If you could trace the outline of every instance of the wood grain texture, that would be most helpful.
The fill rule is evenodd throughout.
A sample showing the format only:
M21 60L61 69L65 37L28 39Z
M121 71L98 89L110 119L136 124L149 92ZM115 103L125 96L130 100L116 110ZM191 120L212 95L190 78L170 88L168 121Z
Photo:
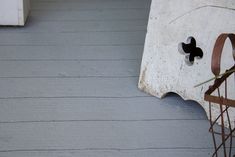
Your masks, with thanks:
M125 122L140 121L156 121L163 122L168 120L170 121L179 122L182 120L206 120L205 114L198 104L194 103L189 104L176 96L172 95L166 99L160 100L153 97L125 98L55 98L22 99L4 99L0 100L1 107L0 114L0 123L23 123L38 122L73 121L121 121Z
M105 0L107 1L101 0L91 0L87 1L83 0L67 0L65 4L65 1L58 0L56 1L44 1L38 0L40 1L34 0L32 6L33 10L77 10L87 10L110 9L127 9L136 8L140 9L147 8L147 10L150 6L150 2L149 0L145 1L141 0L117 0L119 1L111 0Z
M139 68L140 60L117 61L97 61L99 60L93 61L50 61L0 61L0 78L13 77L138 77L139 73Z
M146 96L148 95L140 91L139 91L136 85L138 78L130 78L17 78L19 79L11 78L4 78L0 79L0 84L1 88L0 93L0 98L17 98L38 97L130 97Z
M155 149L157 150L149 149L144 149L140 150L68 150L48 151L31 151L11 152L2 152L1 154L5 157L32 157L30 156L37 157L56 157L60 156L67 157L78 157L76 156L89 157L117 157L123 156L132 157L139 157L137 156L144 157L151 157L155 156L168 157L172 156L177 157L201 157L208 156L208 157L212 155L213 154L209 153L213 151L210 149L198 149L194 150L186 149Z
M57 60L73 60L71 61L78 60L106 60L110 61L115 60L126 60L141 59L142 55L143 48L143 44L140 45L136 45L108 46L73 46L62 45L50 46L34 46L36 45L30 46L1 46L0 53L0 60L7 60L5 61L12 60L10 61L19 60L25 61L29 60L33 61L48 60L56 61Z
M94 21L107 20L112 20L110 21L117 20L132 20L147 19L148 15L149 9L112 9L108 10L81 10L83 11L75 10L41 10L43 11L37 10L32 10L31 13L30 18L33 18L34 20L45 21L85 21L90 20Z
M122 149L129 149L150 148L161 149L167 148L172 149L177 148L186 149L184 148L193 149L210 149L210 141L206 140L208 135L206 131L208 124L207 120L201 121L192 121L187 120L176 123L173 121L168 121L160 122L156 121L148 122L105 122L67 122L37 123L25 123L1 124L0 133L0 150L6 150L10 151L19 150L31 150L44 149L42 150L51 149L101 149L105 148ZM182 136L182 132L187 133ZM200 127L194 128L195 125ZM24 143L21 145L18 143Z
M1 36L0 41L0 45L7 45L11 46L18 45L25 45L23 46L32 45L42 45L40 46L47 45L86 45L90 46L95 45L139 45L143 43L144 41L145 31L139 31L135 32L90 32L68 33L33 33L29 34L13 33L2 33Z
M139 20L133 20L103 21L82 21L84 22L78 21L66 21L68 22L60 21L40 21L32 19L28 19L26 26L20 29L18 28L12 27L2 27L0 30L0 34L3 33L9 32L10 33L50 33L54 32L61 33L71 33L86 32L90 31L91 32L125 32L142 31L146 31L147 27L146 28L147 22L145 19Z

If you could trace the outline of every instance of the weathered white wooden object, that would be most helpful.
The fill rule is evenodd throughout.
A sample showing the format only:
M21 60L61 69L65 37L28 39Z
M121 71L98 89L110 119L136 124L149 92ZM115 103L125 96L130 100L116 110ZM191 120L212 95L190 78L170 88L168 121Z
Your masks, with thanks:
M142 62L139 83L139 88L150 94L161 98L169 92L174 92L180 95L184 99L197 101L204 109L208 113L208 102L204 102L204 93L213 82L208 83L194 89L195 85L213 77L211 70L211 57L214 44L216 39L219 34L224 32L233 33L235 32L235 2L232 0L170 0L152 0L151 8L149 18L148 29L146 37L144 52ZM196 39L197 47L199 47L203 50L204 56L200 59L195 59L191 66L185 62L185 55L179 53L178 46L181 42L186 42L187 38L192 36ZM231 67L234 63L232 56L231 44L226 42L222 58L222 72L226 69ZM230 87L229 92L229 97L233 99L235 94L234 83L234 78L232 78L229 83ZM234 122L235 119L235 110L230 110L231 117ZM219 109L214 107L213 113L214 117L218 114Z
M30 0L1 0L0 3L0 25L17 25L22 26L24 25L29 13L30 7Z

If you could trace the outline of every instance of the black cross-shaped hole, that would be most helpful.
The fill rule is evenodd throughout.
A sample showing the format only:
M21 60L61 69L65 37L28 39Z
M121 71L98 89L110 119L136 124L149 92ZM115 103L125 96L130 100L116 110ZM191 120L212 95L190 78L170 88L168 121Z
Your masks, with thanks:
M180 53L185 55L185 61L188 65L192 65L194 62L195 58L200 59L203 57L203 53L202 49L196 46L196 41L194 37L188 37L186 43L183 42L179 43L178 48L178 50Z

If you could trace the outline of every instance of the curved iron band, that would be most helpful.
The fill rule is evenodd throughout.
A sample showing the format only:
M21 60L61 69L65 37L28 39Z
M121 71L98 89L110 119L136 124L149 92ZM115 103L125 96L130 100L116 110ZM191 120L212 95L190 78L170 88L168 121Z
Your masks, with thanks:
M212 56L211 69L214 75L217 76L220 74L220 67L222 51L226 40L228 38L230 39L232 46L232 54L235 61L235 34L229 33L230 34L224 33L220 35L219 35L215 43L213 50Z
M235 133L235 128L232 129L231 124L231 123L228 112L228 108L231 107L235 107L235 100L234 100L227 98L227 83L226 81L229 76L234 73L235 65L232 66L225 74L220 77L217 76L220 74L220 68L222 51L224 46L224 44L227 38L229 38L232 44L232 50L233 48L232 54L235 61L235 34L226 34L224 33L219 36L216 41L214 47L212 56L212 60L211 67L212 71L216 77L214 84L211 86L209 88L205 93L204 98L207 101L209 101L210 124L210 128L209 130L212 134L214 146L215 150L212 156L214 157L218 157L218 153L219 149L223 148L224 156L225 157L227 157L226 142L229 138L230 140L229 152L228 156L231 157L232 147L233 142L232 141L234 131ZM217 117L213 123L212 120L212 114L211 103L219 104L220 108L220 112L221 112ZM229 127L229 134L225 134L224 121L224 114L226 113L228 119ZM221 122L221 132L217 132L213 129L215 124L220 118ZM220 85L224 82L225 82L225 97L221 96L219 90ZM215 139L215 134L220 134L221 136L221 142L217 147L216 137ZM218 96L210 95L216 90L218 90ZM223 104L227 108L223 109Z

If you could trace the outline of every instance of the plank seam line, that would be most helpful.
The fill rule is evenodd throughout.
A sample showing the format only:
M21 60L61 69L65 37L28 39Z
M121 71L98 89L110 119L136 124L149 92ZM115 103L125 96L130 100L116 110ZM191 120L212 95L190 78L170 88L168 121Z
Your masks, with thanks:
M134 75L132 76L15 76L11 77L5 76L7 77L1 77L0 75L0 79L21 79L26 78L35 79L40 78L45 79L43 78L48 79L69 79L84 78L137 78L140 76Z
M114 120L104 120L100 119L100 120L95 119L91 120L93 119L87 120L43 120L27 121L0 121L0 124L12 124L29 123L64 123L71 122L69 123L74 122L150 122L167 121L208 121L207 119L203 119L197 118L199 119L138 119L140 120L136 119L137 120L133 119L127 120L122 119L124 120L119 119L118 121L118 119Z
M100 96L53 96L55 97L51 96L53 97L0 97L0 99L64 99L68 98L66 99L79 98L89 98L87 99L94 98L110 99L122 99L137 98L149 98L154 96L128 96L124 97L126 96L120 97L122 96L118 97L119 96L115 97L111 96L110 97Z
M135 44L80 44L82 45L76 44L0 44L0 46L138 46L142 45L141 46L145 44L143 43L137 43Z
M112 20L114 19L106 20L103 19L99 20L82 20L80 21L90 22L94 22L92 21L97 22L111 22L109 21L116 22L124 21L127 22L135 22L139 21L138 22L140 21L145 22L145 23L147 27L147 22L149 21L145 18L138 18L134 19L122 19ZM48 23L55 22L60 22L60 19L59 21L55 20L50 21L48 20L45 21L41 20L42 21L37 21L37 23L41 23L50 22ZM73 22L77 22L77 20L68 20L69 23L69 21ZM29 19L29 24L32 20L33 22L33 19ZM7 26L0 26L1 29L1 27L3 28ZM27 22L26 25L27 27Z
M67 2L71 2L71 0L37 0L32 0L32 3L43 2L53 3L58 2L63 2L61 3ZM141 1L139 0L125 0L128 1ZM112 2L112 1L116 1L114 0L108 0ZM150 0L147 0L147 2L150 2ZM76 1L76 0L72 0L73 1L77 2ZM91 1L92 1L93 0L91 0ZM96 1L97 0L95 0L95 1Z
M148 14L150 7L142 8L144 7L140 8L136 7L137 8L108 8L92 9L38 9L32 8L31 12L42 12L40 11L47 12L85 12L89 11L90 13L90 11L94 12L98 12L109 11L107 12L118 11L116 10L121 11L126 11L130 10L141 11L139 10L144 11L146 11Z
M59 31L55 32L49 31L41 31L43 32L37 31L29 31L13 30L9 31L9 30L0 31L0 34L48 34L46 33L55 34L71 34L88 33L100 33L98 32L103 33L127 33L131 32L129 33L138 32L145 32L148 30L144 30L140 29L142 30L118 30L114 31L116 30L105 31L99 30L95 31L97 30L92 31L92 30L90 31L86 30L88 31L83 30L85 31L80 30L82 31Z
M41 22L75 22L88 21L92 22L95 21L99 21L99 22L103 21L107 22L105 21L131 21L142 20L146 20L148 17L144 18L138 18L124 19L89 19L87 20L83 19L71 20L73 19L68 20L62 19L64 20L52 20L54 19L46 20L42 19L44 20L36 20L40 23ZM36 17L32 17L30 18L34 18Z
M144 10L149 11L150 7L146 7L148 6L144 7L140 7L124 8L125 7L121 8L102 8L94 9L96 8L92 9L77 9L73 8L69 9L50 9L52 8L48 9L40 9L33 7L32 6L32 11L37 12L45 11L50 12L60 12L58 11L65 12L75 11L80 12L91 11L95 11L99 12L101 11L105 11L122 10L120 11L127 10Z
M122 58L124 59L0 59L0 61L20 61L18 62L23 61L30 61L28 62L33 61L48 61L48 62L52 61L52 62L56 61L61 62L59 61L64 62L62 61L68 62L66 61L70 62L85 61L96 61L94 62L101 61L118 61L116 62L121 61L141 61L141 59L139 58L132 59L128 59Z
M90 148L66 149L20 149L4 150L0 150L0 153L18 152L47 152L70 151L133 151L150 150L202 150L215 149L211 147L203 147L199 148L191 147L159 147L149 147L147 148Z
M23 44L19 45L13 44L15 45L11 44L7 44L1 45L0 43L0 46L13 46L18 47L16 46L20 47L25 46L30 46L28 47L33 46L31 47L36 46L34 47L38 46L42 47L40 46L44 46L55 47L53 46L59 47L63 47L65 46L70 47L72 46L73 48L80 47L111 47L109 48L114 47L142 47L145 45L143 44L139 44L125 45L126 44L120 45L121 44L117 45L107 45L109 44L103 45L74 45L76 44L72 45L64 45L58 44L42 45L38 45L32 44L30 45L26 44L28 45Z

